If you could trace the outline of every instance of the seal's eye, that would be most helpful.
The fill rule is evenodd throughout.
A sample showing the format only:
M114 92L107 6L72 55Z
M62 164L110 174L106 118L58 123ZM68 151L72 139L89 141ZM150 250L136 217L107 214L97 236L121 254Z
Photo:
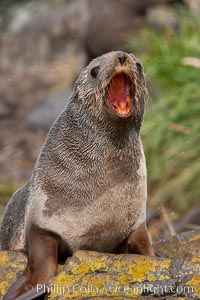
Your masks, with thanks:
M90 74L91 72L91 76L94 78L96 78L99 72L100 67L99 66L95 66L97 67L92 68Z
M141 76L143 72L143 68L141 64L138 62L136 62L136 66L139 74Z

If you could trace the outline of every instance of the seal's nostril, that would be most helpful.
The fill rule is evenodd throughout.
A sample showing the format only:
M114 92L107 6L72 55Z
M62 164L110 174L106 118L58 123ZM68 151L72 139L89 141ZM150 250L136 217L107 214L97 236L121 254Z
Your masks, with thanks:
M119 59L120 64L124 64L126 60L126 54L123 52L118 52L117 55L118 61Z

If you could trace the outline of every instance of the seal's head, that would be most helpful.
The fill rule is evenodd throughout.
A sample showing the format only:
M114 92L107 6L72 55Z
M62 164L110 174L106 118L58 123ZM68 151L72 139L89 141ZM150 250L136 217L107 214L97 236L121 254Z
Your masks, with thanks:
M147 94L146 79L141 62L132 54L130 54L120 51L110 52L95 59L82 71L75 85L75 91L77 94L77 98L81 100L83 104L91 113L97 117L108 114L116 119L126 119L128 120L143 116L144 105Z

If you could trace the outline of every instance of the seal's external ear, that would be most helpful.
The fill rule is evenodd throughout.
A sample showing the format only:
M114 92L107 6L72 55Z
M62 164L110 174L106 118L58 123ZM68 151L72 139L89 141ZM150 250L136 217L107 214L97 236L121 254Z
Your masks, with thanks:
M140 77L144 76L144 69L142 63L131 53L129 53L129 54L133 60L136 66L138 75Z
M136 61L136 65L138 74L139 76L143 76L144 72L142 64L138 61Z

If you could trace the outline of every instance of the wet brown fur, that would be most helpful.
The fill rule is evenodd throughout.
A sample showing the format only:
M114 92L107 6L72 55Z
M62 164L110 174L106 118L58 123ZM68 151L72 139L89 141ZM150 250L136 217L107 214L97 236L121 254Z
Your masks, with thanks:
M119 246L123 244L124 252L133 252L150 255L154 254L146 228L146 167L140 133L147 93L146 80L142 66L136 57L131 54L119 52L110 52L94 60L83 70L75 84L72 95L63 111L51 128L36 164L33 174L28 183L13 195L6 210L1 229L1 246L3 250L25 250L28 257L28 264L24 273L9 291L5 298L11 300L24 293L25 284L48 283L49 278L56 274L58 255L70 256L76 249L83 249L117 253ZM106 100L109 82L114 74L123 71L130 76L132 83L132 99L133 113L130 117L121 118L110 111ZM99 67L99 72L96 78L91 77L91 70L95 67ZM35 289L29 296L25 294L25 299L33 299L36 294ZM125 56L123 64L118 57Z

